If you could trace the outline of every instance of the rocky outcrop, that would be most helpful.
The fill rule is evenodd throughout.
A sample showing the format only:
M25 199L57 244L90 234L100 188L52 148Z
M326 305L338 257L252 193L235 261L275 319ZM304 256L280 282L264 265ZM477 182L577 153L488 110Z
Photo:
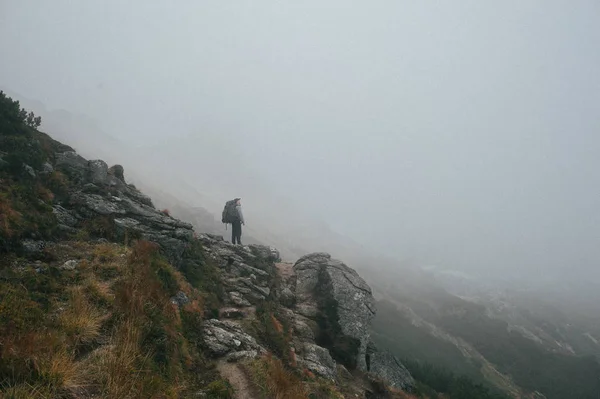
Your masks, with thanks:
M249 307L260 303L270 297L275 275L274 262L279 259L279 254L276 249L260 245L240 246L233 245L219 237L207 234L201 234L197 237L203 245L208 256L217 263L223 274L222 279L223 287L226 293L226 305L241 307Z
M143 238L158 243L169 260L176 265L180 264L184 252L189 243L193 239L194 233L191 225L173 218L155 209L150 198L125 182L123 166L116 165L109 169L107 164L101 160L86 160L72 150L56 154L55 168L68 175L72 183L68 200L61 204L54 206L53 212L59 224L59 228L64 231L71 231L86 221L93 221L102 216L110 225L102 227L106 233L112 234L111 238L120 241L127 238Z
M306 343L298 345L300 362L316 374L329 377L335 373L336 363L328 360L332 358L324 355L323 349L331 354L336 361L351 369L356 368L387 382L391 386L407 390L413 387L414 381L407 370L398 359L388 352L378 350L370 339L370 330L371 322L376 312L375 303L371 289L356 271L325 253L315 253L304 256L293 265L294 278L283 278L280 295L291 287L296 304L292 308L294 312L294 326L297 338Z
M300 367L326 378L335 379L339 369L338 363L370 373L396 387L407 389L413 385L410 375L398 360L388 353L378 351L370 342L370 325L375 313L374 299L370 288L354 270L324 252L304 256L294 264L275 264L281 260L278 251L273 248L259 245L237 246L225 241L222 237L200 233L197 237L203 247L205 256L217 266L221 273L220 282L223 304L218 313L220 319L208 319L203 324L203 344L211 355L231 361L257 356L267 351L259 343L260 337L254 337L245 330L244 320L254 317L255 307L271 302L279 308L279 316L292 328L293 336L289 348ZM192 226L155 209L150 198L126 182L123 167L118 164L110 168L101 160L86 160L71 150L56 154L54 168L68 175L72 184L67 200L53 206L53 212L62 231L74 231L84 223L98 219L109 221L114 231L114 239L139 237L158 243L169 260L176 265L189 265L200 260L184 258L185 250L194 239ZM190 300L181 292L170 299L175 306L184 306ZM31 251L39 251L38 243L32 242L29 246Z
M365 359L367 346L370 339L370 324L375 314L375 302L370 288L360 276L353 270L340 261L332 259L330 255L322 253L314 253L306 256L298 260L294 266L294 270L297 277L296 286L296 296L299 303L298 312L304 316L314 320L319 324L319 329L317 336L317 343L331 344L333 355L347 367L357 368L366 372L366 363Z
M410 391L414 385L414 380L406 368L395 356L388 352L383 351L379 351L373 343L369 342L367 350L366 362L367 364L367 371L386 382L392 387Z

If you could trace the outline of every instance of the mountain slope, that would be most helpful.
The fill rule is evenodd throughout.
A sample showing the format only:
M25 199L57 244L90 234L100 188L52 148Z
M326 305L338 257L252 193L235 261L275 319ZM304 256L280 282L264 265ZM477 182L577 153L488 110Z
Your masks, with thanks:
M20 105L0 93L0 297L0 398L230 398L237 394L223 375L218 375L224 362L234 362L250 383L252 397L321 398L361 397L406 399L414 381L399 361L370 342L369 326L374 312L370 289L355 271L323 254L305 255L296 265L280 264L277 250L261 245L235 246L214 235L196 233L191 225L155 208L152 199L127 182L121 165L108 166L103 160L88 160L28 124ZM347 309L364 309L359 320L350 317Z
M549 318L527 319L533 327L525 328L522 322L513 318L508 322L484 305L465 300L444 292L442 288L410 293L400 285L389 285L378 294L380 311L374 323L375 340L402 358L448 366L453 363L456 370L518 397L528 396L527 392L534 392L537 396L549 398L597 398L600 391L600 365L596 359L588 354L564 350L566 345L556 345L557 339L543 340L536 337L545 329L556 335L560 330L550 328ZM523 306L518 312L528 315ZM536 331L537 335L533 335L530 330Z

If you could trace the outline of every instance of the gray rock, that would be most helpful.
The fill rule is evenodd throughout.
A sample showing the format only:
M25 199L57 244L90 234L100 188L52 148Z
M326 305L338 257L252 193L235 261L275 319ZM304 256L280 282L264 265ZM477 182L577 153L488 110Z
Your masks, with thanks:
M65 270L75 270L79 264L79 261L75 260L67 260L60 268L60 269Z
M85 183L82 188L82 192L88 194L96 194L100 195L104 193L104 190L97 185L93 183Z
M283 287L280 292L279 295L279 302L284 306L288 307L292 307L296 304L296 299L295 295L289 287Z
M230 292L229 291L229 296L232 303L237 306L242 307L250 307L251 303L244 298L241 293L234 291Z
M254 338L244 332L242 328L233 322L227 320L223 321L214 319L211 319L204 322L203 327L203 341L210 353L216 356L220 357L232 352L249 351L256 351L259 353L265 353L265 349L260 346Z
M30 165L24 164L23 165L23 166L25 170L30 176L35 178L36 176L35 170Z
M117 203L109 199L96 194L89 194L77 193L72 196L73 199L82 203L83 206L96 213L102 215L124 215L128 212L124 209Z
M114 165L107 170L108 174L115 177L123 182L125 182L124 174L124 170L123 166L119 165Z
M264 279L269 277L269 274L263 270L255 268L246 264L242 262L234 262L232 266L233 273L238 276L247 276L253 274L260 277Z
M242 319L245 317L245 313L243 310L236 308L225 308L220 310L220 317L226 319Z
M336 363L331 356L328 350L315 344L307 343L303 345L298 362L302 366L316 374L329 379L334 379L336 374Z
M338 320L331 323L337 323L343 335L356 340L360 343L357 353L350 354L356 358L356 366L361 370L366 371L366 365L365 358L367 345L370 339L370 325L375 313L375 302L370 288L362 278L353 270L340 261L332 259L329 254L321 253L314 253L303 257L296 262L294 270L297 277L296 290L297 299L305 304L302 313L310 317L306 310L313 308L315 303L322 305L336 303Z
M394 356L391 353L379 351L370 342L367 358L368 372L387 382L391 386L395 388L399 388L406 391L410 391L414 386L414 380L410 373L402 363Z
M53 208L53 212L59 224L71 227L75 227L78 222L76 218L72 213L61 206L55 205Z
M175 296L170 299L172 303L181 307L189 303L190 301L186 294L182 291L179 291Z
M104 161L100 160L89 160L87 166L89 173L89 181L95 184L106 185L108 181L108 165Z
M45 162L42 166L42 173L46 174L50 174L54 172L54 168L53 167L49 162Z
M82 157L73 151L68 151L56 154L56 160L55 165L61 168L74 171L80 171L83 173L87 167L87 161Z
M293 326L295 335L300 339L305 341L314 342L315 338L314 332L310 325L315 322L299 315L296 315Z
M41 252L46 246L46 243L43 241L27 239L26 239L21 242L21 243L23 250L28 254L33 254Z
M260 259L267 262L280 262L280 255L278 250L272 247L261 245L257 245L253 244L248 247L252 253Z

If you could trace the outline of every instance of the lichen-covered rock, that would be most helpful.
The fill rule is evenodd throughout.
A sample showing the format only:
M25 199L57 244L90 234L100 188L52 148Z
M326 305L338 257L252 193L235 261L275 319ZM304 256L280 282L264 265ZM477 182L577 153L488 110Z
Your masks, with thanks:
M45 241L26 239L21 242L21 245L25 253L29 254L33 254L41 252L46 246L46 242Z
M42 166L41 174L50 174L54 172L54 170L53 166L49 162L45 162Z
M410 391L414 386L414 380L410 373L402 363L393 355L386 351L380 351L375 347L373 343L369 343L367 358L367 366L368 372L385 381L392 387Z
M75 270L79 264L80 263L76 260L67 260L60 268L60 269L65 270Z
M347 340L348 344L347 353L340 353L337 349L333 352L347 360L348 365L357 367L361 370L366 371L366 365L365 358L367 345L370 339L370 324L375 314L375 302L370 288L362 278L353 270L340 261L331 258L330 254L320 253L314 253L303 257L296 262L294 269L297 278L296 287L296 297L301 302L300 311L307 317L323 321L327 324L326 331L321 331L322 335L327 335L329 340L335 343L340 340ZM316 310L316 315L310 314Z
M35 178L36 177L36 173L34 169L29 165L24 164L23 166L25 170L30 176Z
M328 350L315 344L309 343L305 343L302 347L300 352L297 352L298 358L298 364L314 373L326 378L334 379L336 374L336 363L331 356Z
M233 322L227 320L223 321L214 319L210 319L203 323L203 341L210 353L219 357L233 352L250 351L255 351L261 354L267 352L256 341L253 337L244 332L242 328Z
M246 314L243 310L236 308L224 308L219 311L220 318L225 319L240 319L245 318Z
M254 244L249 246L249 247L253 254L254 254L261 259L267 262L277 262L281 261L279 252L276 248L260 245L256 245Z
M58 223L66 226L73 227L77 225L78 221L76 217L70 212L62 206L57 205L53 207L53 213L57 219Z
M107 170L108 174L115 177L123 182L125 182L124 174L124 170L123 166L119 165L114 165Z
M179 291L175 296L171 298L171 303L172 303L180 307L181 307L189 303L190 301L188 297L183 291Z
M89 179L92 183L96 184L100 184L104 185L107 184L108 176L108 165L104 161L100 160L89 160L87 166L89 174Z
M250 307L251 303L247 300L244 298L242 294L236 291L233 291L229 292L229 298L232 303L236 306L241 307Z

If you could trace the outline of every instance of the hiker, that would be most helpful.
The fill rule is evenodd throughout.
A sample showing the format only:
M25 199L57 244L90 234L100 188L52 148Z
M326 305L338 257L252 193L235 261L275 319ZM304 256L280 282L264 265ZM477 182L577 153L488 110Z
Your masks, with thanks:
M228 224L228 223L232 224L232 243L241 245L242 226L245 222L243 215L240 198L235 199L227 202L223 211L222 222Z

